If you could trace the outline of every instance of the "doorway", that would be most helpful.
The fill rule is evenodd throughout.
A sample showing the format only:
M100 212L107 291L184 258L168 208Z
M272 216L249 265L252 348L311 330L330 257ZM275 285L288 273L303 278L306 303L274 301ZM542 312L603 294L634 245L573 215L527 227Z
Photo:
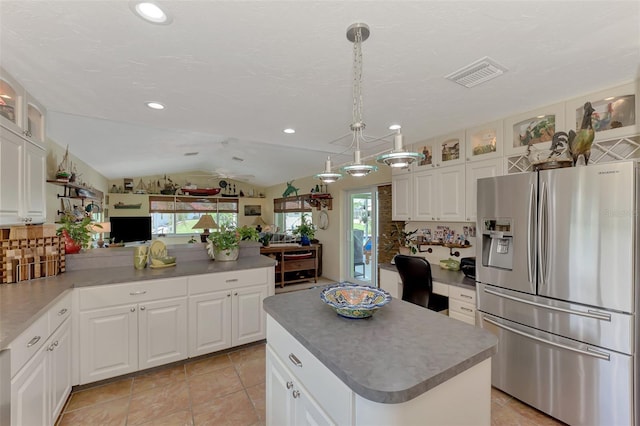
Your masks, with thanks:
M347 269L346 273L347 281L373 286L377 284L377 243L378 237L377 214L377 187L353 190L347 192L348 207L346 220L347 228Z

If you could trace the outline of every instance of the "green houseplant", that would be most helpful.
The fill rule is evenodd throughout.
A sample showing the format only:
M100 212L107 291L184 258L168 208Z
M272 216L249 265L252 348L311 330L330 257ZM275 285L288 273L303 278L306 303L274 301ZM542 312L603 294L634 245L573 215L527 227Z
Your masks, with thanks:
M234 228L221 225L217 232L214 232L209 235L209 242L207 245L207 251L210 257L213 259L221 261L230 261L237 260L239 253L239 247L241 239L242 238L239 232Z
M62 217L61 222L61 226L57 229L57 234L62 236L65 240L65 250L66 254L71 254L78 253L83 248L89 248L91 241L91 226L101 227L99 224L93 223L90 217L85 217L78 222L75 217L67 214Z
M390 235L384 234L382 236L385 240L383 247L388 252L395 249L399 250L400 254L416 254L417 252L415 241L416 234L418 230L410 231L405 231L404 225L394 221L393 228L389 234Z
M307 222L307 215L303 214L301 218L301 222L298 226L293 229L293 234L300 237L301 245L310 245L310 240L314 238L316 229L314 225L310 222Z
M250 227L246 225L243 226L237 229L238 233L240 234L241 240L245 241L259 241L260 237L259 233L254 227Z

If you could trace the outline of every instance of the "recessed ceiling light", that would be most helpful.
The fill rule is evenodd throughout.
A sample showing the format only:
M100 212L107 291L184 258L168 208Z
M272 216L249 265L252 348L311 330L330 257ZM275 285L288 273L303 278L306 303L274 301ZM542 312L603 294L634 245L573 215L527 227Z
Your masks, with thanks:
M287 128L283 130L284 133L289 134L293 134L295 133L295 129L291 128Z
M135 1L131 3L132 10L140 17L145 20L152 23L165 25L171 23L172 20L169 15L162 10L158 5L153 2L147 1Z
M401 125L397 124L394 124L390 125L388 129L391 130L397 130L401 129Z
M147 106L152 109L161 110L165 108L166 107L162 104L158 102L151 101L146 103Z

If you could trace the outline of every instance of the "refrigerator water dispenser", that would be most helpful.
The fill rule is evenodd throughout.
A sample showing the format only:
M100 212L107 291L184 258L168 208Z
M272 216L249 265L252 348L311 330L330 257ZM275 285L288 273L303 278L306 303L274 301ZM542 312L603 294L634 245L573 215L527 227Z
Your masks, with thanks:
M510 270L513 270L513 243L512 224L510 219L492 219L484 221L484 228L482 232L483 243L482 264L486 267L492 267Z

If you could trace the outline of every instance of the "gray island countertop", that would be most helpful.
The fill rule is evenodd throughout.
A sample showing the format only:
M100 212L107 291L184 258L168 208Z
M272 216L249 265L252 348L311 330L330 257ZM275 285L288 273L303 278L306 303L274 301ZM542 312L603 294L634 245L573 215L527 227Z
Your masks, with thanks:
M86 287L175 277L223 272L230 272L239 270L274 266L276 261L265 256L250 256L231 262L219 262L207 260L184 262L178 261L176 267L157 269L146 268L142 270L136 270L133 266L109 267L70 271L52 277L36 279L13 284L0 284L0 350L6 349L10 343L32 324L35 320L43 314L71 288Z
M338 316L332 308L322 302L320 298L321 288L307 290L272 296L264 300L263 305L266 312L357 394L371 401L385 403L401 403L412 399L437 386L473 366L489 358L496 353L497 338L489 332L396 298L380 309L371 318L355 320Z

